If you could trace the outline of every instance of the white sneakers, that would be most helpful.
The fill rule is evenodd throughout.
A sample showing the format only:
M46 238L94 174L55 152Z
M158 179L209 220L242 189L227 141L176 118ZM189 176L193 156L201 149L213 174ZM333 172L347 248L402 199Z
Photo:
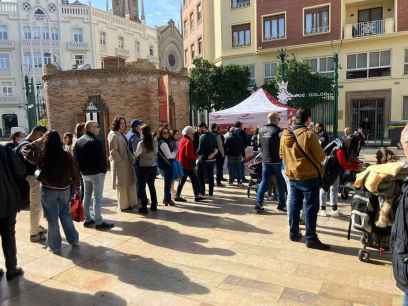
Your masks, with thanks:
M318 215L321 217L328 217L327 211L325 210L321 210L323 209L320 210Z
M334 211L333 210L327 211L327 209L325 210L320 210L318 215L322 217L340 217L345 215L338 210L338 209Z

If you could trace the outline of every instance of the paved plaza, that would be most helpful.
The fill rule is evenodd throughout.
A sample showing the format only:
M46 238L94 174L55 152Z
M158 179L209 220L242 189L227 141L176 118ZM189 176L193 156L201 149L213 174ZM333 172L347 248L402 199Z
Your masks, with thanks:
M8 283L3 279L0 284L0 306L89 306L93 305L116 306L152 306L161 305L182 306L301 305L343 306L379 305L384 306L401 305L402 295L394 284L390 262L386 260L377 260L373 263L361 263L356 256L360 245L358 233L352 233L352 240L346 240L348 221L334 218L319 218L319 232L321 240L332 245L332 251L326 252L307 249L302 243L293 243L288 240L287 216L277 212L273 203L267 203L268 214L256 215L253 210L254 198L248 199L244 190L237 187L217 188L214 198L199 205L192 202L192 192L188 183L184 193L190 202L173 207L159 206L159 212L147 216L116 212L115 192L110 189L111 183L109 174L106 183L104 217L116 223L114 231L105 232L88 229L77 223L81 242L79 248L73 249L64 242L63 255L57 256L50 253L41 245L28 242L29 216L27 210L18 215L17 232L19 263L26 272L24 278ZM162 181L158 180L159 199L162 193ZM345 203L340 208L345 212L349 212L349 206Z

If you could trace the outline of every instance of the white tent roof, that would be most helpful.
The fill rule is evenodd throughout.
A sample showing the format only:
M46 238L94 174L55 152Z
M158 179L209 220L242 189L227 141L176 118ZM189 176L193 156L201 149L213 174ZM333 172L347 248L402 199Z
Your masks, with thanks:
M231 124L237 121L241 121L244 124L258 126L266 124L267 119L266 117L269 112L278 112L282 113L281 118L284 124L287 120L288 111L292 108L285 106L280 106L278 101L268 94L261 88L246 99L237 105L227 109L210 113L210 123L227 124Z
M286 112L288 109L274 104L272 104L271 100L267 97L265 91L261 88L260 88L250 96L246 99L237 105L233 107L223 110L211 113L210 115L231 115L235 114L256 113L260 113L281 112Z

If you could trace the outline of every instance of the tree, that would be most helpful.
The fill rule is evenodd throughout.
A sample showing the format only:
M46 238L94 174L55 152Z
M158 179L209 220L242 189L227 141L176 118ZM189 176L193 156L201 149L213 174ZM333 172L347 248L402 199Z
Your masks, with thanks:
M191 71L190 78L190 103L193 109L198 110L207 110L207 111L223 109L233 106L245 99L249 94L248 89L250 81L249 80L249 71L247 67L235 65L220 66L216 66L203 59L199 58L194 60L194 67Z
M310 108L317 104L327 101L328 95L333 94L333 79L316 73L312 73L308 64L297 60L294 56L285 64L286 78L288 82L288 91L292 94L296 95L297 94L301 96L295 97L288 104L295 107L303 106L302 107ZM278 84L282 79L280 66L277 69L278 73L275 79L265 84L263 88L276 97L278 93Z
M206 60L200 58L193 61L194 67L191 71L190 78L190 103L193 109L198 110L206 110L210 111L213 106L215 93L214 80L216 71L216 67L210 63Z
M224 109L235 106L249 95L248 89L250 81L249 79L250 75L248 68L244 66L234 65L223 66L217 67L215 76L215 80L214 84L216 93L215 98L214 108L217 110Z

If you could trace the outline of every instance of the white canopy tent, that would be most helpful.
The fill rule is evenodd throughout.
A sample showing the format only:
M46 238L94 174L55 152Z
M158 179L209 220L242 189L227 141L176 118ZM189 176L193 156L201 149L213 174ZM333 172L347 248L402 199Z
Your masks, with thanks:
M281 127L287 127L288 117L296 110L288 106L280 103L279 101L266 92L261 88L246 99L237 105L227 109L210 113L209 118L211 123L216 123L220 125L228 125L233 124L237 121L240 121L245 127L256 127L264 125L267 123L267 115L272 112L279 112L281 116Z

